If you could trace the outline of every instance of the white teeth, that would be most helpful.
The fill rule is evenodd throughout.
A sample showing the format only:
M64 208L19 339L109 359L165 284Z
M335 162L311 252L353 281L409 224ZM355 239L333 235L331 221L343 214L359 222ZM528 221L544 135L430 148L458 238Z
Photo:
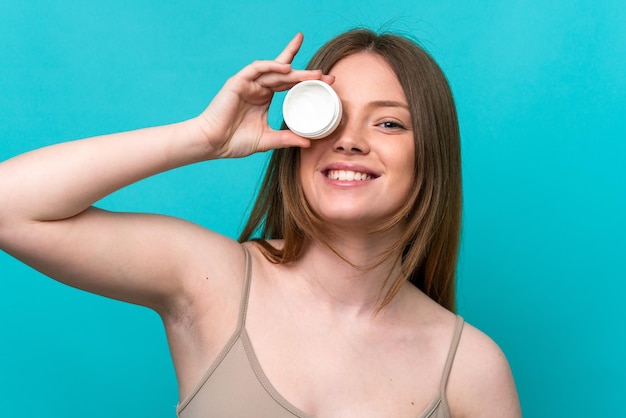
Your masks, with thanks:
M357 172L353 171L339 170L329 170L327 174L328 178L333 180L348 181L357 181L368 180L372 179L372 176L366 173Z

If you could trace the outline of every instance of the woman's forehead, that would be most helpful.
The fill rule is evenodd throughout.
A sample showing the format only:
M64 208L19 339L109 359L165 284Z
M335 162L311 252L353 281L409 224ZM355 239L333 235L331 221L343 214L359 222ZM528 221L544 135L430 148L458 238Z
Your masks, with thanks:
M329 73L335 76L335 81L332 86L344 102L365 102L398 103L408 106L404 91L394 71L385 58L377 54L366 52L360 52L348 56L342 59L335 64Z

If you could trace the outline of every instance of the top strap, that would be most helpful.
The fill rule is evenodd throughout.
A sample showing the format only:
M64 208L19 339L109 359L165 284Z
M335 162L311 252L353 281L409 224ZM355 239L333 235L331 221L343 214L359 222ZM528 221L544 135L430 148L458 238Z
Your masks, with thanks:
M440 387L440 391L442 398L445 398L445 390L449 376L458 346L463 329L464 321L461 316L457 315L455 329L444 368L441 380Z
M245 269L244 284L242 292L238 321L238 331L242 329L245 325L249 297L251 278L251 256L248 249L242 245L245 255Z

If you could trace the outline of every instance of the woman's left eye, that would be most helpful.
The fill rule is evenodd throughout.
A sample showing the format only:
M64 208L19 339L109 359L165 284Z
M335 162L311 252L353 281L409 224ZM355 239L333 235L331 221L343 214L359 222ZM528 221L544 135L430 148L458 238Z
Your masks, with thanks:
M405 127L399 123L395 121L384 121L380 123L379 124L378 126L388 129L405 129Z

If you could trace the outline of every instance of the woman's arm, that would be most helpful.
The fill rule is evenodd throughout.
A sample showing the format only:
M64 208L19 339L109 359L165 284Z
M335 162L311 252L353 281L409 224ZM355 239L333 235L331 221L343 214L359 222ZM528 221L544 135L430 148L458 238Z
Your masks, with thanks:
M0 248L49 276L72 286L103 295L164 310L165 298L174 295L186 273L177 259L183 255L185 239L197 239L196 227L177 220L158 216L112 213L90 207L94 202L118 189L141 179L169 169L201 160L205 152L199 130L193 120L177 124L64 143L41 149L19 156L0 164Z
M188 278L198 274L210 274L213 268L217 270L232 257L234 242L197 226L177 219L153 215L113 213L93 208L93 203L124 186L164 171L201 161L227 157L240 157L274 148L309 145L308 141L287 131L274 131L267 125L267 110L274 92L287 89L300 80L325 78L316 71L292 71L290 64L303 39L298 34L276 60L255 62L230 78L202 115L180 123L53 145L14 158L0 164L0 248L55 279L76 287L115 298L152 307L161 312L167 311L173 301L180 301Z

